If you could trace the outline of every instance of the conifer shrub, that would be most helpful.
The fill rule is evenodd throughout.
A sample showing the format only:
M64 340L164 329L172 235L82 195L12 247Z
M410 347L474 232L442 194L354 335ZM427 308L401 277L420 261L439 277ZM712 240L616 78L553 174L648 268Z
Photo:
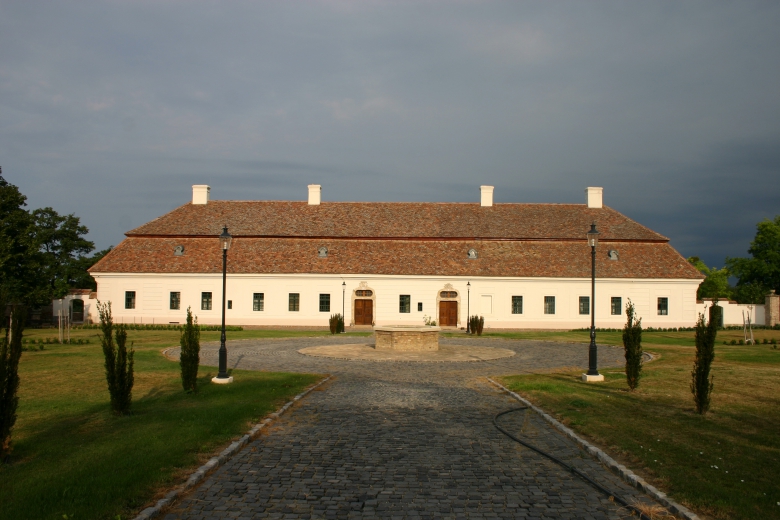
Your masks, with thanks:
M101 335L101 344L104 355L106 375L110 397L112 411L118 415L129 415L132 399L134 352L132 348L128 351L126 347L127 331L123 325L114 326L111 311L111 302L103 303L98 301L97 306L100 319Z
M193 317L190 307L188 306L186 322L181 332L180 339L180 360L181 376L183 388L187 393L197 393L197 379L199 367L200 335L200 328L197 321L197 317Z
M11 433L16 420L16 412L19 400L17 393L19 385L18 367L22 351L22 339L26 314L26 309L20 306L13 306L9 326L3 318L3 333L0 339L0 463L8 461L12 449L11 442Z
M470 333L475 335L481 336L484 326L484 317L475 315L470 317L469 322Z
M710 373L712 363L714 359L714 347L717 334L718 323L712 319L706 322L703 314L700 314L695 328L695 341L696 349L694 365L691 374L692 378L690 388L693 395L696 412L703 415L709 410L711 392L713 388L713 379Z
M632 391L638 387L641 374L643 352L641 342L642 331L641 318L637 319L634 305L629 298L626 308L627 321L622 336L624 347L626 363L626 368L625 366L628 387Z

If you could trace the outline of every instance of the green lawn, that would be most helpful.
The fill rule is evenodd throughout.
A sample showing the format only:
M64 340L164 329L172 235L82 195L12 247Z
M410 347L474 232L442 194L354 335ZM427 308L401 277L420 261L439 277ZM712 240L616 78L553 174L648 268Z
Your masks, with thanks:
M645 365L640 386L635 392L628 392L622 369L604 369L606 383L588 384L580 382L581 371L503 378L504 384L554 414L566 424L693 510L715 518L780 518L780 353L770 345L742 346L722 345L723 339L741 338L740 331L724 331L719 334L713 371L714 387L710 412L704 416L695 414L689 386L694 355L693 332L667 333L644 333L645 350L659 355L658 359ZM587 342L587 333L533 333L529 338ZM599 343L619 344L619 333L599 333ZM758 331L755 339L780 338L779 331Z
M198 395L188 395L182 391L177 363L166 360L160 353L162 348L178 344L178 331L129 331L129 340L135 342L135 384L133 392L133 415L118 418L110 413L101 347L95 330L72 331L73 340L90 338L90 345L45 345L44 350L24 352L21 359L18 419L13 432L14 451L11 465L0 465L0 518L7 519L76 519L129 517L172 486L182 481L186 475L270 412L319 379L316 375L234 371L235 383L225 386L209 384L217 370L201 366ZM230 338L308 336L325 334L320 332L254 330L230 333ZM57 330L29 330L24 334L27 339L56 337ZM219 332L203 332L202 341L218 340Z

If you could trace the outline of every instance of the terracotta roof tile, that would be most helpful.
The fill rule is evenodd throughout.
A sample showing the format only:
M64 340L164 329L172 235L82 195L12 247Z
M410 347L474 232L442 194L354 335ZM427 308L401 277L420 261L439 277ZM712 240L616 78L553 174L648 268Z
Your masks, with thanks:
M380 238L428 238L451 239L466 238L539 240L582 239L593 221L597 223L602 239L619 240L668 241L666 237L652 231L610 208L592 209L583 204L496 204L490 208L471 203L448 203L324 202L320 205L309 205L305 202L271 201L210 201L205 205L186 204L148 223L128 232L128 236L148 235L165 236L218 236L226 224L233 236Z
M533 241L385 240L243 238L234 238L228 257L228 272L245 274L264 273L357 274L524 277L591 277L590 249L585 240L558 242ZM176 238L129 237L89 270L94 273L221 273L222 257L217 238ZM702 275L667 243L612 242L601 241L598 248L597 277L613 278L702 279ZM620 260L612 261L607 258L608 249L618 249ZM466 257L470 247L477 250L478 258L473 260ZM184 246L184 255L175 257L173 249L178 245ZM317 255L320 246L329 248L325 259Z

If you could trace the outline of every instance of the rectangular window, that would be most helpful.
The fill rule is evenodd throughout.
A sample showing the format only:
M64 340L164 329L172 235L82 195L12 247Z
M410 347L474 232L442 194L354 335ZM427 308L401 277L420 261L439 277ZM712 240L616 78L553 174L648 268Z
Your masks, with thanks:
M264 293L253 293L253 311L264 311Z
M227 300L227 309L232 309L232 300Z
M611 300L611 314L614 315L621 315L622 313L622 298L620 297L612 297Z
M330 312L330 294L319 294L319 312Z
M512 296L512 314L523 314L523 296Z
M291 312L298 312L300 305L300 293L289 293L289 297L288 310Z
M180 309L181 299L181 293L179 292L170 292L170 309L173 310L178 310Z
M418 302L418 312L422 312L423 310L423 304L422 302Z
M125 309L135 309L136 296L136 292L134 291L126 291L125 294Z
M555 314L555 296L544 296L544 314Z
M410 313L411 305L411 299L410 295L400 295L399 302L399 313Z
M579 315L590 315L590 297L586 296L579 296Z
M201 309L204 310L212 310L212 292L202 292L201 303Z
M660 297L659 296L657 305L658 311L658 315L668 315L668 298L666 297Z

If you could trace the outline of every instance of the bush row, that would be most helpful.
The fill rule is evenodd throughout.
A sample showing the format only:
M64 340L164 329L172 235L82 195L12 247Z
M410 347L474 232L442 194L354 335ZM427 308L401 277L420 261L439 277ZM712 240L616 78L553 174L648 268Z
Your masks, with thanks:
M122 324L126 330L172 330L183 331L184 325L167 324ZM221 325L199 325L200 331L221 331ZM100 324L86 324L72 327L74 329L100 329ZM243 327L239 326L226 326L225 331L243 331Z
M695 331L695 327L671 327L667 328L657 327L648 327L643 328L643 332L680 332ZM780 325L775 325L774 327L758 326L751 326L752 330L780 330ZM623 328L596 328L596 332L622 332ZM717 330L743 330L743 326L735 325L730 325L732 326L720 327ZM581 328L579 329L572 329L571 332L589 332L591 328Z
M769 339L764 338L763 340L756 340L754 344L761 344L761 343L765 344L777 345L777 341L775 338ZM726 340L722 341L724 345L745 345L745 341L742 339L737 340L733 339L730 342ZM750 344L749 341L748 339L748 344Z
M55 344L67 344L69 341L60 342L58 338L40 338L36 339L32 338L22 338L22 344L34 345ZM90 338L79 338L77 339L71 339L69 343L72 344L90 344Z

